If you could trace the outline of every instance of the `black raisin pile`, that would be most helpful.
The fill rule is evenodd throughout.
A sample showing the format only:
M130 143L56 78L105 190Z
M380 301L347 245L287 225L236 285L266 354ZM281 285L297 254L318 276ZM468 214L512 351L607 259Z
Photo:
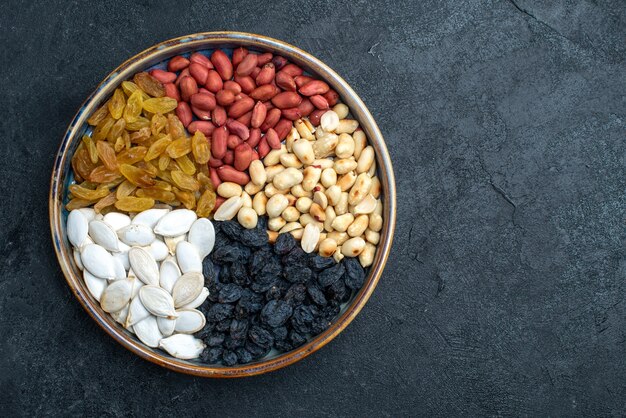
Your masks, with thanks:
M195 335L208 345L199 358L204 362L229 366L248 363L263 357L273 349L284 353L302 345L316 335L326 330L339 313L341 304L349 300L353 293L363 286L366 273L356 258L344 258L339 264L330 258L304 252L291 234L280 234L273 245L268 242L266 219L260 218L256 229L246 230L236 221L214 222L216 233L215 247L211 255L204 259L203 266L206 287L211 291L208 300L199 308L206 315L207 325Z

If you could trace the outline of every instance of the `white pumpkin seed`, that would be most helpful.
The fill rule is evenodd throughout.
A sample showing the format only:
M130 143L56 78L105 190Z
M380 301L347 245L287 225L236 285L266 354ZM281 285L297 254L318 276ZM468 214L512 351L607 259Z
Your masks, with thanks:
M86 244L81 251L81 259L85 268L91 273L96 276L105 279L113 279L115 276L113 268L113 256L102 247L96 244Z
M112 261L113 259L113 266L114 276L113 280L122 280L126 278L127 276L126 270L124 267L122 260L114 256L113 255Z
M205 326L206 322L205 317L203 313L195 309L182 309L176 311L179 315L176 320L175 331L178 332L188 334L192 334L201 330Z
M128 314L124 326L128 329L132 327L139 322L150 316L150 312L147 310L141 301L140 296L135 296L130 303Z
M151 285L158 285L159 281L159 272L157 263L153 256L146 250L140 247L132 247L129 251L129 257L130 265L137 277L146 284Z
M177 313L175 312L173 299L170 293L158 286L150 285L146 285L141 288L139 292L139 296L145 308L151 313L156 316L165 317L172 319L177 317Z
M89 223L89 235L93 240L97 244L109 251L118 251L119 249L117 236L115 232L111 226L102 221L94 220Z
M130 281L126 280L117 280L108 285L104 290L100 298L100 302L102 309L106 312L116 312L124 308L129 303L131 295L132 289Z
M167 247L170 254L171 255L175 255L176 247L179 242L186 240L187 235L185 234L179 236L173 237L164 237L164 241Z
M107 280L99 278L93 275L86 270L83 270L83 278L88 290L95 299L96 299L99 303L103 292L107 286Z
M77 210L80 211L86 218L88 222L96 218L96 213L94 209L92 208L81 208Z
M204 218L200 218L193 223L188 234L188 241L196 247L201 258L204 259L207 255L211 253L215 243L215 232L214 227L210 220Z
M130 268L130 264L129 260L128 251L124 252L116 252L112 254L113 258L119 260L126 271Z
M77 249L73 249L73 257L75 262L77 266L81 271L84 270L84 267L81 260L80 253Z
M80 248L83 244L88 235L88 220L86 216L79 210L74 210L69 213L67 221L66 229L69 242L76 248Z
M177 280L182 274L174 258L170 256L161 263L159 274L160 276L159 280L161 288L167 290L171 295L173 287Z
M134 325L133 329L138 338L146 345L149 347L155 348L159 346L159 342L162 340L162 335L158 327L157 321L155 316L150 316Z
M117 231L130 224L131 220L129 216L125 214L116 212L109 212L104 216L103 221L110 226L111 226L114 231Z
M111 317L117 322L121 325L124 326L129 312L129 305L127 304L123 309L117 312L110 313ZM132 328L128 331L132 332Z
M124 227L117 231L117 234L122 242L130 246L148 246L154 241L155 237L154 233L151 228L147 226L139 224L131 224L125 227Z
M196 338L191 335L183 334L176 334L161 340L159 346L174 357L185 360L188 360L196 358L200 355L206 346L201 340Z
M139 291L145 284L135 276L134 271L133 273L132 268L129 272L128 279L132 282L132 286L131 299L136 297L137 296Z
M170 319L163 317L157 317L157 324L159 328L160 331L164 337L168 337L174 333L176 322L177 319Z
M188 304L194 301L198 297L202 290L204 283L204 278L202 273L194 272L190 272L182 275L176 282L173 288L172 293L175 308L178 308Z
M182 309L193 309L197 308L202 305L209 295L209 291L207 287L203 287L200 294L193 301L186 305L182 306L181 310Z
M202 273L202 261L196 247L192 244L187 241L182 241L177 244L176 251L176 257L179 267L183 274L190 272L197 272Z
M163 261L169 254L169 250L167 246L164 242L159 239L155 239L146 249L152 254L156 261Z
M187 233L193 223L197 218L196 212L186 209L178 209L165 214L158 222L154 228L154 233L167 237L175 237Z
M136 215L132 220L132 224L139 224L144 225L154 230L154 228L160 219L170 211L169 209L150 209L142 212Z

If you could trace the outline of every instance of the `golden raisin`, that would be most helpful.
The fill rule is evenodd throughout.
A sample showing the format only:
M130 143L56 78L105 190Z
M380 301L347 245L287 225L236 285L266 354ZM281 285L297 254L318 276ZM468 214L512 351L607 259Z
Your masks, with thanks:
M128 181L129 180L124 180L118 187L116 191L116 198L119 199L123 197L129 196L130 194L134 192L137 187L133 184Z
M112 143L115 143L116 139L122 135L122 133L125 129L126 122L125 120L120 118L114 124L109 132L107 136L107 140Z
M173 188L173 193L178 200L188 209L194 209L196 205L196 200L195 195L191 192L180 190L176 188Z
M111 117L112 116L108 116L100 122L93 131L92 138L95 141L102 140L106 138L114 124L116 120Z
M160 156L171 143L171 139L169 135L166 135L152 143L149 148L144 158L145 161L149 161L154 159Z
M175 196L172 192L159 189L152 187L154 188L146 188L138 189L136 193L136 197L146 197L150 198L166 203L173 201L177 198Z
M171 160L171 158L166 154L162 154L159 158L158 163L158 167L160 171L162 171L166 170Z
M130 135L130 141L133 143L142 143L150 138L150 134L151 134L149 127L144 127Z
M149 172L141 168L136 167L128 164L122 164L120 167L120 171L125 178L130 182L135 185L142 187L150 187L154 185L155 181Z
M87 179L92 171L96 166L90 159L88 151L84 147L77 150L72 158L71 162L74 173L77 181L80 181L82 179Z
M92 126L96 126L97 125L108 116L109 113L108 108L108 103L105 103L105 104L95 111L90 117L87 121L88 124Z
M137 146L121 152L117 155L117 160L118 164L134 164L144 159L145 155L146 155L147 151L146 147L141 146Z
M200 187L200 183L195 179L189 175L186 174L179 170L171 171L171 177L174 183L180 188L184 190L191 191L198 191Z
M129 122L126 124L126 128L130 131L138 131L144 128L149 128L150 126L150 120L140 116L133 122Z
M168 120L167 127L167 133L174 139L178 138L185 135L185 130L184 126L178 117L172 114L168 114L167 119Z
M160 114L155 114L151 119L150 126L152 134L153 135L157 135L166 127L167 123L167 117L164 116Z
M128 99L123 115L126 122L135 122L140 115L143 107L143 102L142 91L138 90L133 92Z
M190 176L195 174L196 170L196 168L194 164L191 160L187 155L181 157L176 159L176 162L180 168L185 174L190 175Z
M172 143L167 147L166 151L169 156L174 159L179 158L187 154L191 151L191 142L190 138L185 137L181 137L171 142Z
M117 161L114 149L108 142L104 141L98 141L96 144L98 154L104 165L109 171L115 171L117 168Z
M149 98L149 96L139 88L136 84L131 81L123 81L122 84L122 88L127 96L130 97L135 91L139 91L141 94L143 100L145 100Z
M97 202L94 206L94 210L98 213L99 213L105 208L112 205L117 201L116 197L115 192L113 192L108 195Z
M97 200L107 196L109 192L108 188L104 187L100 187L94 190L89 189L78 185L74 184L69 186L69 190L75 198L81 198L87 200Z
M123 197L115 202L115 207L120 210L130 212L140 212L149 209L153 207L155 202L153 198L141 198L137 197L127 196L128 197Z
M207 164L211 156L210 151L209 144L207 139L203 133L198 130L195 133L192 138L192 150L195 161L199 164Z
M90 159L93 164L96 164L98 161L98 153L97 148L92 140L88 135L84 135L82 138L82 142L83 142L89 154Z
M111 171L107 170L105 166L98 166L92 170L88 178L91 181L95 183L109 183L119 179L121 176L119 172L115 171Z
M199 217L208 217L214 209L216 201L216 196L215 192L211 189L206 189L198 200L197 205L196 212Z
M138 87L149 95L153 97L163 97L165 94L165 90L162 84L156 79L146 72L141 72L134 75L133 80Z
M154 114L165 114L172 111L176 109L177 105L177 100L169 97L161 97L157 98L152 98L147 100L143 102L143 109Z
M108 101L108 109L112 117L117 120L121 118L126 104L126 99L122 90L119 88L114 91L112 98Z
M79 198L73 198L67 203L65 207L69 211L90 206L96 202L96 201L92 200L88 200Z

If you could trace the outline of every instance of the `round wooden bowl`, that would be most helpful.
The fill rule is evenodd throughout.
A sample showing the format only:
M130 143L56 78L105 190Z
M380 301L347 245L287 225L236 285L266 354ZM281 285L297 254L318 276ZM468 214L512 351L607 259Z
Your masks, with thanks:
M271 371L293 364L321 348L338 335L356 316L366 303L377 284L389 254L394 233L396 212L396 195L393 168L382 134L372 116L362 101L347 83L329 67L311 55L289 44L270 38L254 34L235 32L207 32L177 38L160 43L134 56L122 64L105 78L83 104L70 124L61 143L52 172L49 202L49 214L53 243L61 268L72 291L89 314L109 335L122 345L142 358L175 371L199 376L227 378L251 376ZM70 160L87 127L86 120L113 92L123 81L174 56L192 51L235 48L243 46L256 51L268 51L285 57L326 81L341 97L366 134L370 144L375 148L377 168L383 191L384 215L384 225L374 262L362 288L348 303L340 315L328 329L302 346L289 352L268 357L252 363L233 367L213 366L194 361L179 360L160 350L147 347L105 313L86 288L80 271L73 260L71 247L67 239L65 226L67 215L64 205L67 190L73 179L71 171Z

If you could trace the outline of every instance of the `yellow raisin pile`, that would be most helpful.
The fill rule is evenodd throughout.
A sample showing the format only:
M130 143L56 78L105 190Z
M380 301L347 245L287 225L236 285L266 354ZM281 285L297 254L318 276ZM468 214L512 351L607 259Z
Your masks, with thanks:
M69 201L65 208L69 210L90 206L100 213L116 210L127 212L138 212L149 209L159 202L176 207L181 206L195 211L201 217L209 216L215 205L216 196L214 187L210 180L207 164L211 156L208 140L199 130L190 138L174 111L178 101L166 96L162 84L147 73L143 72L135 75L132 81L123 81L121 88L116 89L109 101L92 114L87 123L93 127L91 136L85 134L71 161L76 183L69 186Z

